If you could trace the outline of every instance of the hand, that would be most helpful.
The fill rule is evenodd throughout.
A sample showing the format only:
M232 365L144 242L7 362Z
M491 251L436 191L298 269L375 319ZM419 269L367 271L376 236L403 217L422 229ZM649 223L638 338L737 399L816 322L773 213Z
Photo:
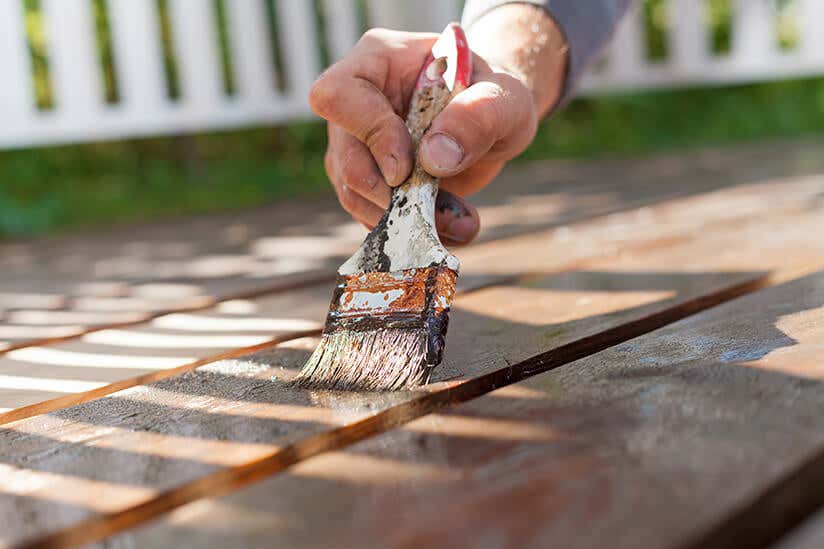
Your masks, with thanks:
M310 105L317 114L328 121L329 144L325 159L326 170L344 209L369 228L374 227L389 204L391 188L404 182L413 167L413 145L403 119L419 71L438 35L427 33L410 33L376 29L368 31L349 54L322 74L310 90ZM481 226L477 210L463 198L485 187L499 172L506 162L523 151L535 135L538 114L533 95L523 79L491 66L478 55L474 55L473 85L456 96L432 124L422 139L419 151L420 161L428 173L441 178L441 190L437 200L436 225L442 241L448 245L466 244L475 238Z

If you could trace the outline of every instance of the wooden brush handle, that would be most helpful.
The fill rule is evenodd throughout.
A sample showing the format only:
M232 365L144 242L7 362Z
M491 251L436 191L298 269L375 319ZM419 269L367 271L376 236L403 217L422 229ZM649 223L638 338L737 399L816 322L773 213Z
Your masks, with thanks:
M420 73L410 101L406 122L416 148L414 169L406 181L394 189L389 207L377 226L369 234L360 249L340 267L339 273L343 275L372 272L387 272L430 267L443 264L457 272L459 267L458 259L448 252L439 239L435 225L435 203L439 181L424 170L419 161L417 151L421 138L433 120L457 93L468 87L472 71L471 55L464 32L457 23L450 23L438 39Z
M409 104L406 123L416 149L415 166L408 180L398 188L415 184L421 180L435 179L424 171L418 159L417 151L422 137L434 119L446 106L453 97L469 86L472 72L471 53L462 28L456 23L450 23L444 31L424 64L419 76Z

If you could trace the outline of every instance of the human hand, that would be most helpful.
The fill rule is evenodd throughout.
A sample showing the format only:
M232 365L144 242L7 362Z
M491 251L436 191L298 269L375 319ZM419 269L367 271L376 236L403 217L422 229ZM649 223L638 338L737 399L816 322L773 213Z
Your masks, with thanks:
M310 90L310 105L317 114L328 121L329 146L325 158L326 170L344 209L369 228L376 225L389 203L392 188L404 182L413 167L413 144L403 118L420 69L438 35L426 33L411 33L376 29L368 31L349 54L322 74ZM436 227L445 245L464 245L474 239L480 228L479 212L464 198L489 184L508 161L524 150L535 135L538 114L533 95L524 80L502 69L492 67L478 54L473 55L473 85L457 95L435 119L421 140L419 155L424 170L441 179L440 191L436 204Z

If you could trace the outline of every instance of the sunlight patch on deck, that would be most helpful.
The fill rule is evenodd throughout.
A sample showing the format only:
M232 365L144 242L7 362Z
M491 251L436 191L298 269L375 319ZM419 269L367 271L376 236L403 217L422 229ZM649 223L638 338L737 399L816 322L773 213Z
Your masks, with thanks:
M81 326L77 325L38 326L20 325L0 325L0 338L13 339L43 339L67 337L79 334L85 329ZM0 349L2 349L2 342L0 342Z
M60 294L30 293L14 293L0 292L0 308L9 309L20 309L24 308L45 309L59 309L65 306L67 299L64 295Z
M259 442L239 442L140 430L136 430L108 425L102 425L47 415L38 416L36 422L18 422L5 427L9 430L39 437L46 429L51 439L70 444L82 444L95 448L107 448L129 453L173 459L185 459L214 465L229 466L239 465L277 450L280 446Z
M197 357L171 357L155 356L149 357L125 355L86 353L60 349L41 347L28 347L8 352L6 357L17 361L60 366L75 366L93 368L118 368L148 370L161 370L181 366L195 361Z
M55 502L77 505L101 512L136 504L157 495L159 491L151 488L82 478L74 475L43 471L36 471L0 463L0 494L24 497L39 497ZM106 494L101 499L100 494Z
M125 330L110 329L86 334L83 338L85 342L111 346L149 348L155 348L159 349L168 348L184 349L221 348L226 349L255 346L271 340L270 336L261 335L257 336L243 335L190 335L162 334Z
M39 391L70 394L94 390L110 384L108 382L96 381L84 381L50 378L44 378L0 375L0 389L8 390L31 391Z
M139 312L102 312L80 311L51 311L29 310L21 310L8 313L7 318L9 322L28 325L38 325L83 324L89 325L98 324L135 322L146 318L146 314Z
M279 332L298 331L318 329L322 326L317 322L299 319L255 317L243 318L234 318L212 317L180 313L160 316L151 322L154 326L162 328L191 331L218 332Z

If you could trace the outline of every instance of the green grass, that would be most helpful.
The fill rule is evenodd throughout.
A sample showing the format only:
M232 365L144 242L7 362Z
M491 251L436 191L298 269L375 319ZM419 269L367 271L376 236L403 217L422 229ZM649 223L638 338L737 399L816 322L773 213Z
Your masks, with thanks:
M286 128L250 130L226 134L216 134L0 152L0 235L11 236L28 235L79 228L98 227L133 221L156 219L259 205L278 198L318 192L326 187L322 163L325 135L318 124L296 124Z
M215 134L0 152L0 235L19 236L156 219L260 205L281 198L329 192L322 165L326 137L321 123L304 123L282 128L267 128ZM824 78L715 89L701 89L631 94L575 101L564 111L541 126L536 140L521 158L584 157L607 154L633 154L719 145L761 139L824 133Z
M664 91L641 94L627 94L591 100L574 101L562 114L542 126L535 141L521 158L535 159L553 156L584 156L607 153L641 153L692 147L712 146L770 138L781 138L824 133L824 78L730 87Z

